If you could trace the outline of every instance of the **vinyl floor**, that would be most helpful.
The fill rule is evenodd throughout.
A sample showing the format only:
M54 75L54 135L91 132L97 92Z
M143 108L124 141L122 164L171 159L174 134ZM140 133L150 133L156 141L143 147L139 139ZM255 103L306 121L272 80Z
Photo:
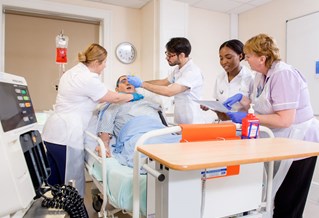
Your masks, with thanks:
M98 214L94 209L92 205L92 197L91 190L93 182L89 181L86 183L85 197L84 199L86 207L87 210L90 218L98 218ZM303 218L318 218L319 216L319 202L308 200L305 208ZM128 215L120 212L116 214L115 213L115 218L130 218L132 217Z

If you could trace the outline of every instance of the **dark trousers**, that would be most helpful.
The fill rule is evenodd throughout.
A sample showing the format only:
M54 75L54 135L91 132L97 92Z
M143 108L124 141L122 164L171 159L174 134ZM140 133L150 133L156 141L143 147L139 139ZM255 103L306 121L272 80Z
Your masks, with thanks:
M292 164L282 184L278 190L275 197L274 204L275 205L273 218L302 218L303 213L307 198L312 179L313 173L315 168L317 157L311 157L306 159L295 161Z
M51 170L51 174L48 179L48 183L51 185L61 184L61 185L65 184L65 176L66 156L66 146L52 143L48 142L45 141L44 143L46 147L47 151L47 156L48 160Z

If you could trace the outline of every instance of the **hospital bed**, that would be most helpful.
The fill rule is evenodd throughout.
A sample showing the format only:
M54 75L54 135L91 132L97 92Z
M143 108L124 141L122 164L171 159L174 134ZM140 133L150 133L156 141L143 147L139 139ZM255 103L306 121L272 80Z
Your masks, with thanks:
M99 119L107 109L108 105L103 105L98 107L90 124L90 128L86 131L85 154L85 167L96 188L92 190L93 206L94 209L99 212L99 217L114 217L114 214L120 211L131 214L132 210L133 192L133 172L132 168L122 165L114 158L100 158L95 151L95 146L99 145L101 148L101 154L105 153L104 144L101 139L94 134L96 131L96 127ZM146 213L146 190L147 176L144 174L140 174L140 187L141 213L143 217L149 217ZM164 126L167 126L164 115L159 110L159 116ZM110 145L114 144L116 140L114 136L111 140ZM152 100L154 103L154 98Z
M140 182L133 182L133 169L119 164L114 158L99 158L92 149L86 148L86 167L95 185L98 189L104 199L99 216L112 217L116 213L121 210L130 214L135 218L140 216L150 218L155 217L155 183L165 180L165 175L154 170L155 166L155 162L145 158L139 159L139 163L133 165L141 165L148 173L148 175L139 175L139 168L135 168L134 177L138 171L139 178L135 180ZM182 142L217 140L228 140L239 139L235 124L229 123L224 123L222 124L198 124L174 126L152 131L145 134L138 140L137 145L142 145L149 138L170 133L178 133L182 135ZM216 169L214 173L216 178L230 176L239 174L239 170L240 166L229 166ZM85 132L88 136L95 139L101 147L103 153L105 153L103 142L91 132ZM262 189L262 184L258 184L252 192ZM110 210L106 209L108 204L113 206ZM262 199L259 194L255 198ZM133 206L135 209L133 215ZM273 136L271 132L268 133Z
M114 158L105 158L99 157L95 151L92 148L86 147L85 152L86 157L85 166L88 173L97 189L97 190L92 189L93 206L96 211L99 211L99 217L114 217L114 214L120 211L128 213L132 212L133 186L132 184L133 180L133 169L122 165ZM146 214L146 175L140 175L140 189L141 209L141 213L144 217ZM86 131L86 134L93 139L97 141L100 146L103 154L105 152L104 143L96 135Z
M105 153L104 145L100 138L91 133L96 130L86 131L86 133L89 137L94 140L93 147L86 147L85 151L86 155L86 168L94 183L98 190L93 193L94 204L103 204L98 206L97 211L101 208L99 215L101 217L114 217L115 213L122 211L131 215L135 218L143 217L150 218L154 218L155 214L156 200L155 201L156 189L155 184L165 180L166 175L157 171L155 162L148 158L138 158L138 163L134 163L134 166L142 166L143 170L148 171L147 175L140 175L140 167L133 169L119 164L115 158L99 158L93 150L98 143L101 147L102 154ZM181 142L207 141L216 140L229 140L239 139L240 131L239 126L236 127L233 123L221 123L219 124L198 124L174 126L148 132L141 137L137 142L137 146L142 145L150 138L173 133L181 134L182 138ZM245 171L246 166L234 165L236 166L225 166L210 170L209 178L222 181L226 177L239 178L239 182L246 182L241 179L242 175L239 175L239 171ZM260 181L251 189L247 189L248 192L257 192L253 199L254 209L258 209L260 205L263 183L262 179L263 175L263 164L259 164L257 167L258 174L256 180ZM261 131L265 133L269 137L273 137L272 132L267 128L261 127ZM237 213L247 211L241 208L235 210L227 214L232 216ZM253 166L248 173L252 174L256 170ZM245 191L239 194L245 196ZM133 181L133 174L136 180ZM139 175L137 180L136 175ZM236 179L234 183L238 182Z

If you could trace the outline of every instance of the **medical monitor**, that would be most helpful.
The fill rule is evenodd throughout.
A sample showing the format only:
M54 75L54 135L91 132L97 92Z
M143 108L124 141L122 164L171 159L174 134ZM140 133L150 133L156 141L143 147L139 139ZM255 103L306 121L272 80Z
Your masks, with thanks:
M0 217L8 216L21 217L31 205L36 194L35 189L41 182L34 182L30 175L27 163L26 164L27 155L36 160L39 153L43 154L43 151L39 150L36 145L40 144L40 140L30 134L37 134L34 130L38 126L26 81L23 77L18 76L2 72L0 72L0 154L0 173L1 177L0 196ZM46 166L39 169L38 171L42 171Z
M13 80L17 84L0 81L0 118L2 127L4 132L5 132L37 122L33 107L27 86L23 84L17 83L21 80Z

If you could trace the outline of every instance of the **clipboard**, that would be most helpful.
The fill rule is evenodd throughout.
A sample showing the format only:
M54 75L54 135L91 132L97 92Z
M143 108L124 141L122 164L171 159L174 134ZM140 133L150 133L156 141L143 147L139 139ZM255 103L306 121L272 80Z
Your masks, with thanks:
M230 110L229 110L222 104L223 103L219 101L207 100L194 100L194 101L211 109L211 110L225 113L230 112Z

